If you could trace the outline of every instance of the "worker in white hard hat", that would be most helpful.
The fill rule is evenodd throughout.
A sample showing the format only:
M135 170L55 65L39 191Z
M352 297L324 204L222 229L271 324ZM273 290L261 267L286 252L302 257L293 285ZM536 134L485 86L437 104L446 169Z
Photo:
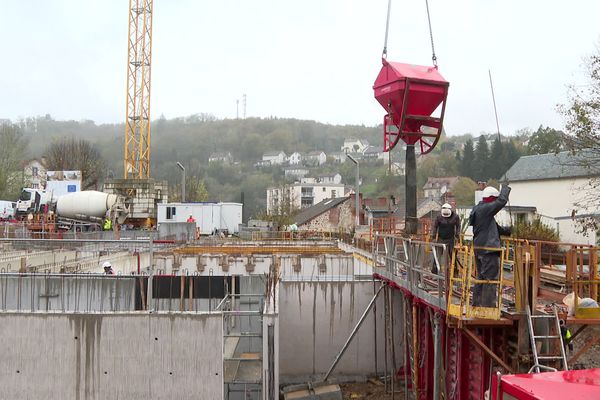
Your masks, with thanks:
M109 261L105 261L103 264L104 274L109 275L113 275L115 274L111 264Z
M500 233L507 234L511 230L499 226L494 217L507 203L511 188L506 184L502 186L500 192L492 186L487 186L483 191L483 199L472 210L469 219L469 224L473 226L474 243L478 280L497 280L499 275L501 247ZM484 307L496 307L498 298L498 288L496 284L476 283L473 289L473 306Z
M456 239L459 237L461 224L459 216L452 210L452 206L448 203L442 205L440 213L436 218L434 222L431 234L431 240L440 243L445 244L446 250L444 260L444 266L447 272L448 262L451 258L452 253ZM432 273L438 273L435 262L432 268Z

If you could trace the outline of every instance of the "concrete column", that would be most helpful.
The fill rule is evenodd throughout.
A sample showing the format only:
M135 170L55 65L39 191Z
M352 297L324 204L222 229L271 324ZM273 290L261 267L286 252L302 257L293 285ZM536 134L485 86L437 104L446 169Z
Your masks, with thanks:
M416 234L418 225L417 218L417 197L416 161L414 145L406 145L405 186L406 191L405 210L405 232L409 234Z

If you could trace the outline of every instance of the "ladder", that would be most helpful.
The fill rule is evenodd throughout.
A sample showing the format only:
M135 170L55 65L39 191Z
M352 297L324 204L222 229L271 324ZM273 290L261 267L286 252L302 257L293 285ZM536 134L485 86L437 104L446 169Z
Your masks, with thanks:
M529 331L533 356L534 358L534 365L529 372L534 371L539 374L540 369L546 370L556 370L553 368L545 365L546 362L562 362L562 370L567 371L568 367L564 345L561 333L559 319L556 307L554 305L552 314L540 314L532 315L530 307L526 307ZM538 354L536 343L539 341L545 341L551 349L559 345L560 351L560 355L542 354ZM538 320L537 319L548 320L549 333L546 335L536 335L534 327L534 320ZM550 328L553 320L555 327L555 331L553 335Z

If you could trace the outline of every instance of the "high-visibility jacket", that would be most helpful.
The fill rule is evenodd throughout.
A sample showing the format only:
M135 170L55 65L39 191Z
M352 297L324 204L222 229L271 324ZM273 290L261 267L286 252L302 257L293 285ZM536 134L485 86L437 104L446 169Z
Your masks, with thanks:
M107 231L112 229L112 222L109 218L105 219L103 227L104 230L108 230Z

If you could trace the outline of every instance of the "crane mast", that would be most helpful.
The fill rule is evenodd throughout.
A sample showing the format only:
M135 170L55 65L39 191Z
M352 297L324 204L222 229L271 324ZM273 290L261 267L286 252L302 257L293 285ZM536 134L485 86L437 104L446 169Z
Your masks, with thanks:
M151 83L152 29L153 0L129 0L129 22L127 76L126 121L124 151L124 179L150 179L150 105Z

